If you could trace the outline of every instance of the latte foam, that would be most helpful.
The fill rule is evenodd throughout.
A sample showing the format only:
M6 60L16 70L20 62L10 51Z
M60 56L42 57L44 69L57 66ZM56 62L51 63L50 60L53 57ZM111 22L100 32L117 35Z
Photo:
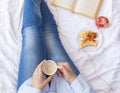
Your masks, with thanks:
M47 60L43 63L42 68L43 72L48 75L52 75L56 72L57 68L57 66L55 62L51 60Z

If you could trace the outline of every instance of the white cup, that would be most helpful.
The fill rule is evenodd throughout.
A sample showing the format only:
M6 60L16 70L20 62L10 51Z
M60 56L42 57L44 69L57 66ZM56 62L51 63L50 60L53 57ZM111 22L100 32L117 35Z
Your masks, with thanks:
M47 75L52 75L56 73L57 69L57 63L56 65L55 61L51 60L45 60L42 65L42 71Z

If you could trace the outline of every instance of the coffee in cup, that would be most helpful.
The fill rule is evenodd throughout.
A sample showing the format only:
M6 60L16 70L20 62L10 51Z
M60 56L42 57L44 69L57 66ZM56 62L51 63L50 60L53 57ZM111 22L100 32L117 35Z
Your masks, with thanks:
M45 60L42 65L42 71L47 75L51 75L55 74L55 73L57 70L57 63L56 65L55 61L51 60Z

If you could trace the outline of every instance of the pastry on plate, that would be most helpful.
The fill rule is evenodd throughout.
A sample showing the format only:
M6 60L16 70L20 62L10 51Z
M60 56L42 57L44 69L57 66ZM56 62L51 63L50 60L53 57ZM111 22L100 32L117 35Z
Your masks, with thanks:
M97 32L94 32L89 30L85 30L85 31L80 32L80 37L84 38L85 39L95 39L97 36Z
M98 44L97 39L96 41L97 36L97 32L94 32L90 30L87 30L80 32L80 36L82 39L80 41L80 48L82 48L88 46L97 46Z
M80 41L80 48L82 48L88 46L97 46L98 44L97 40L91 39L84 39Z

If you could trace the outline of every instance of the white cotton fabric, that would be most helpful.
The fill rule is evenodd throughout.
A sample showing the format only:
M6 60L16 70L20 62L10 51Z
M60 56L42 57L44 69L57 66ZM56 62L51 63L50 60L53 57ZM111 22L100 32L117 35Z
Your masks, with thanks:
M71 58L74 62L76 66L80 71L89 81L96 93L120 93L120 9L119 11L120 5L120 0L104 0L104 3L100 11L99 15L103 15L110 19L110 25L108 28L102 29L97 29L93 20L78 14L72 13L69 11L61 8L55 7L50 4L51 1L47 0L46 1L51 11L54 15L55 19L57 23L60 34L60 37L64 46ZM17 78L19 62L21 47L21 38L22 40L21 33L22 16L23 8L23 1L25 0L0 0L0 93L15 93L16 91ZM98 39L99 43L98 47L90 47L82 49L79 48L79 40L78 36L79 32L87 28L88 30L88 28L93 30L98 31L99 35Z

